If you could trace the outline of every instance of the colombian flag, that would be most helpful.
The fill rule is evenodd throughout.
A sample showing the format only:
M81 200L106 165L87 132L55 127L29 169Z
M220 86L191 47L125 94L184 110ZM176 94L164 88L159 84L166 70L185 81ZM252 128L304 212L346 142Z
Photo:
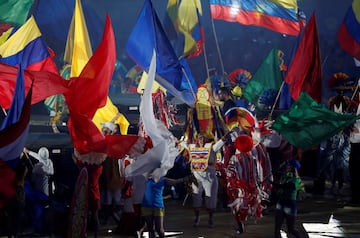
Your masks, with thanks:
M240 1L222 0L210 0L210 7L212 18L231 22L235 22L246 25L253 25L262 27L281 33L291 35L298 35L301 29L301 24L298 17L298 11L297 0L244 0Z
M24 69L36 71L47 71L58 74L57 68L53 60L54 53L48 48L43 39L40 31L33 16L28 19L28 21L15 32L9 36L7 40L0 46L0 53L1 57L0 62L14 66L15 66L21 63Z
M354 57L358 60L360 60L360 1L358 0L354 0L351 7L348 10L343 22L340 27L339 31L338 32L338 40L340 45L346 52Z

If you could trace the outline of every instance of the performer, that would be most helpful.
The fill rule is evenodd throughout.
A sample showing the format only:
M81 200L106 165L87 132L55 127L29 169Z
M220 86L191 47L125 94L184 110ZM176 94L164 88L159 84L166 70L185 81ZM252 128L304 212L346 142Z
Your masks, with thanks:
M256 120L248 110L242 108L239 108L228 111L227 123L234 132L234 127L239 129L231 136L236 136L234 144L236 149L235 153L230 159L225 169L226 171L227 191L229 206L233 214L238 226L236 231L239 235L244 232L244 223L249 215L259 219L262 217L262 212L266 207L271 193L273 177L271 170L271 162L265 146L261 142L261 129L258 125Z
M303 184L298 174L298 170L300 167L300 163L296 160L288 160L285 164L283 173L277 186L279 186L279 199L276 205L275 226L275 238L282 238L280 230L285 219L286 220L287 228L288 233L292 235L297 238L301 237L299 231L295 227L295 221L297 214L297 204L296 202L298 193L300 190L304 190Z
M212 143L203 135L199 133L198 139L196 144L189 144L190 160L190 165L192 173L196 180L191 184L193 193L192 195L193 199L193 205L195 218L194 221L194 226L197 227L199 226L200 222L199 214L201 209L203 193L205 193L205 205L209 215L208 224L210 228L214 227L213 217L213 213L215 212L217 202L218 182L216 174L216 167L215 169L216 157L215 153L212 149Z

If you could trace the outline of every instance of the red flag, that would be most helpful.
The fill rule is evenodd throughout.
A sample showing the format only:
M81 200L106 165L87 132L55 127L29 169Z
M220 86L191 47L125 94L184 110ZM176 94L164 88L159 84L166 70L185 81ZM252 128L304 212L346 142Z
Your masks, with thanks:
M109 86L114 70L116 59L116 50L114 34L111 22L109 16L107 16L102 40L99 46L84 68L81 73L72 84L70 89L65 95L66 100L70 113L69 125L68 125L73 144L80 154L91 152L100 152L105 153L107 144L105 138L93 122L92 119L97 109L103 107L105 104L107 99Z
M292 98L296 101L299 97L301 92L307 92L316 102L321 102L322 84L321 78L322 80L321 60L319 44L318 33L316 23L315 13L313 13L302 35L298 46L293 57L287 74L285 80L285 82L289 84Z
M33 92L32 97L31 104L37 103L52 95L58 94L62 94L66 92L71 84L71 81L66 80L59 75L46 71L36 71L24 70L24 74L25 94L28 93L32 82L34 79L33 86ZM6 64L0 63L0 104L4 109L8 109L10 107L14 92L18 71L17 67L8 65Z

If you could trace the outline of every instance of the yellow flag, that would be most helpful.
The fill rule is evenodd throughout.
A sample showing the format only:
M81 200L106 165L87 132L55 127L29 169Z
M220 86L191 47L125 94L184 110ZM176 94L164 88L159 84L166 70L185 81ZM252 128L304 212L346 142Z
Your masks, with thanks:
M11 28L4 32L2 34L0 37L0 45L2 45L9 37L13 29L13 27L11 27Z
M68 35L65 51L64 57L64 61L71 63L71 72L70 77L74 77L79 76L81 72L85 66L92 55L92 50L86 23L84 18L83 11L80 0L76 0L74 13L72 19ZM116 124L119 124L121 133L123 134L127 134L129 123L123 114L119 113L118 108L112 103L110 98L108 96L107 101L105 106L97 110L92 120L100 130L101 128L101 123L112 121Z
M64 57L64 61L71 63L71 72L70 76L73 77L79 76L79 75L91 56L92 56L92 50L88 32L80 0L76 0L74 12L68 34L65 50Z
M101 123L108 122L112 122L119 125L121 134L123 135L127 134L128 128L130 124L126 118L122 113L119 113L118 109L111 101L109 97L108 96L107 101L105 106L97 110L92 120L96 125L98 128L102 128Z
M142 75L141 79L137 88L137 92L140 94L143 94L143 90L145 89L146 83L148 76L146 72L144 71ZM166 89L160 85L160 84L155 81L154 82L152 88L152 93L156 92L159 88L165 93L166 93Z

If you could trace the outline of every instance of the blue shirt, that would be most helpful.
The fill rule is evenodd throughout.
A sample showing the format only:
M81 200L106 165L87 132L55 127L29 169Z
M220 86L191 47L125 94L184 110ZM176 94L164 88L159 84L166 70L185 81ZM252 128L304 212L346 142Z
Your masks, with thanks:
M142 204L143 207L154 208L164 208L163 196L162 198L165 183L165 179L163 177L157 182L156 182L151 178L146 181L146 187L143 199Z

